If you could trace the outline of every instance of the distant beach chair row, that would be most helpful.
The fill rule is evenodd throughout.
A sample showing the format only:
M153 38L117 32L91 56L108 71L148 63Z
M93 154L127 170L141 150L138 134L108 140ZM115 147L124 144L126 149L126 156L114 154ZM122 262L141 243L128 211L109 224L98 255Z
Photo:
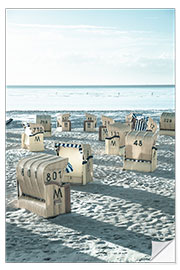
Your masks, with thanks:
M126 116L125 122L130 126L132 130L143 130L155 132L157 129L157 125L150 117L135 113L131 113ZM159 126L160 126L160 134L164 135L168 135L175 136L175 113L169 113L165 112L161 114ZM64 131L71 131L70 113L63 114L59 114L57 117L57 131L61 132ZM117 125L113 119L109 117L102 115L101 119L102 123L99 127L99 140L105 140L108 134L108 127L115 123L116 127ZM42 125L44 128L44 137L47 137L51 136L51 115L36 115L36 124ZM84 131L89 132L95 132L97 125L97 118L95 115L88 113L85 114L86 119L84 121Z
M157 168L157 153L156 142L158 134L157 131L157 124L149 117L145 117L142 115L132 113L126 116L126 123L116 122L112 119L103 115L102 118L103 126L99 126L100 134L100 138L105 141L105 154L112 155L119 155L124 157L124 169L152 172ZM30 151L44 151L44 142L43 138L45 129L45 127L50 134L50 118L44 118L37 116L36 118L38 123L24 124L24 132L22 135L22 148L27 149ZM161 132L165 131L166 136L168 133L168 129L170 129L170 136L175 128L175 121L172 114L163 113L161 117L160 128ZM60 121L58 128L62 129L62 122L64 121L69 123L69 114L66 114L57 119ZM94 128L96 125L96 119L90 114L86 114L85 126L89 121L94 123ZM74 156L74 150L70 150L71 142L69 145L68 143L70 156ZM91 153L91 150L87 151Z
M129 132L135 131L150 132L155 139L159 135L168 135L175 136L175 113L162 113L160 120L159 128L159 133L157 133L157 125L155 121L153 121L151 117L144 116L140 114L131 113L126 116L125 122L115 122L112 118L102 115L102 124L99 128L99 141L105 141L105 153L111 155L124 155L126 137ZM36 115L36 123L27 123L23 124L24 131L22 135L22 148L27 149L30 151L44 151L44 137L48 137L51 136L51 116L47 115ZM71 131L71 122L69 119L70 113L62 114L57 116L57 131ZM91 132L96 130L97 122L96 116L86 113L86 119L84 122L84 131Z

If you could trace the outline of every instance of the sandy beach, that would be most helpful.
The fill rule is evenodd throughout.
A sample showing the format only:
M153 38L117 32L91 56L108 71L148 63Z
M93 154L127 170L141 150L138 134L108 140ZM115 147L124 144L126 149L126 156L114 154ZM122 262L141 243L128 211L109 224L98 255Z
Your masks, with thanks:
M150 262L152 248L151 241L168 241L175 237L175 164L175 138L168 136L159 136L157 140L158 156L158 167L154 172L150 173L122 170L123 158L119 156L105 155L105 142L98 141L98 132L88 133L83 131L84 111L71 112L72 132L56 132L56 111L45 112L52 115L52 137L44 139L45 147L45 153L55 154L54 147L54 142L67 142L86 143L90 144L93 152L93 161L94 181L85 186L77 185L71 185L71 213L60 215L54 218L45 219L23 209L17 209L12 202L17 199L16 180L16 164L22 158L29 155L37 155L21 148L22 120L34 121L37 111L12 111L7 113L7 119L11 117L15 120L7 126L6 133L6 262L13 262L138 262ZM104 114L120 121L124 121L126 115L130 111L94 111L98 118L98 127L100 123L100 116ZM162 110L144 111L143 113L149 115L158 123Z

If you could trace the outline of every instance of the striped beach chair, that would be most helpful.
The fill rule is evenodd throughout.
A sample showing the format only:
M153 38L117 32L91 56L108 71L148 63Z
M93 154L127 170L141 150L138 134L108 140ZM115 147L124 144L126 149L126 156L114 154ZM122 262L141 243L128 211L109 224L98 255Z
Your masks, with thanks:
M64 182L83 184L84 185L88 183L89 182L93 181L93 158L90 145L88 144L63 143L55 143L55 149L58 156L68 158L69 160L64 177Z
M126 116L126 123L132 123L132 129L135 131L150 131L154 133L157 131L157 125L155 121L150 117L148 116L144 116L143 114L131 113Z

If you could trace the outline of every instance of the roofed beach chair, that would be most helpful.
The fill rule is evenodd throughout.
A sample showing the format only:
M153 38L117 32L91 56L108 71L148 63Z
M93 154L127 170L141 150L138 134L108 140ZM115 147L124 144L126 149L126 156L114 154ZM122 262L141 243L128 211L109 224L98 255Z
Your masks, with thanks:
M71 131L71 121L69 120L70 114L68 113L64 113L66 114L61 114L57 116L57 131Z
M109 124L108 127L108 135L105 139L105 153L109 155L123 155L124 151L125 141L125 136L126 136L128 132L132 130L132 123L126 123L116 122L113 124Z
M101 120L102 120L102 124L103 125L99 126L99 140L101 141L105 141L105 139L108 135L108 126L109 124L113 124L114 122L114 120L112 118L105 116L102 115Z
M160 135L164 135L175 136L175 113L171 113L163 112L160 118L159 129L159 133Z
M125 140L125 148L124 155L123 168L127 170L134 170L146 172L152 172L156 169L157 165L157 157L156 138L157 138L155 133L146 131L131 131L126 135Z
M84 185L88 183L93 181L93 158L90 145L89 144L85 144L65 143L55 143L55 148L57 155L69 159L69 162L71 166L68 171L65 172L63 181L65 182L81 184Z
M17 182L17 190L18 194L17 207L26 209L36 214L46 218L52 217L56 216L60 214L67 213L71 211L70 197L70 184L63 184L64 173L66 169L68 162L68 158L64 158L53 155L45 154L40 154L42 155L31 156L21 159L18 163L16 168Z
M49 115L36 115L36 123L41 124L44 128L44 137L50 137L51 135L51 116Z
M97 117L96 116L92 114L86 113L85 116L86 116L86 120L84 122L84 131L89 132L95 132L96 130L97 121Z
M42 125L34 123L23 123L24 131L21 136L21 145L23 149L28 149L28 150L33 152L40 151L44 151L44 129Z

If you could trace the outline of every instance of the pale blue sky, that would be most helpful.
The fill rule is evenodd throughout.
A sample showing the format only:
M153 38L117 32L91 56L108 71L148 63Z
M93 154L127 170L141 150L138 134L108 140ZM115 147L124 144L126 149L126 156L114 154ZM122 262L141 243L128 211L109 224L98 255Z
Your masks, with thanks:
M6 14L6 81L8 85L16 84L31 85L81 85L142 84L174 84L174 73L175 11L171 9L96 9L82 10L32 9L7 9Z

